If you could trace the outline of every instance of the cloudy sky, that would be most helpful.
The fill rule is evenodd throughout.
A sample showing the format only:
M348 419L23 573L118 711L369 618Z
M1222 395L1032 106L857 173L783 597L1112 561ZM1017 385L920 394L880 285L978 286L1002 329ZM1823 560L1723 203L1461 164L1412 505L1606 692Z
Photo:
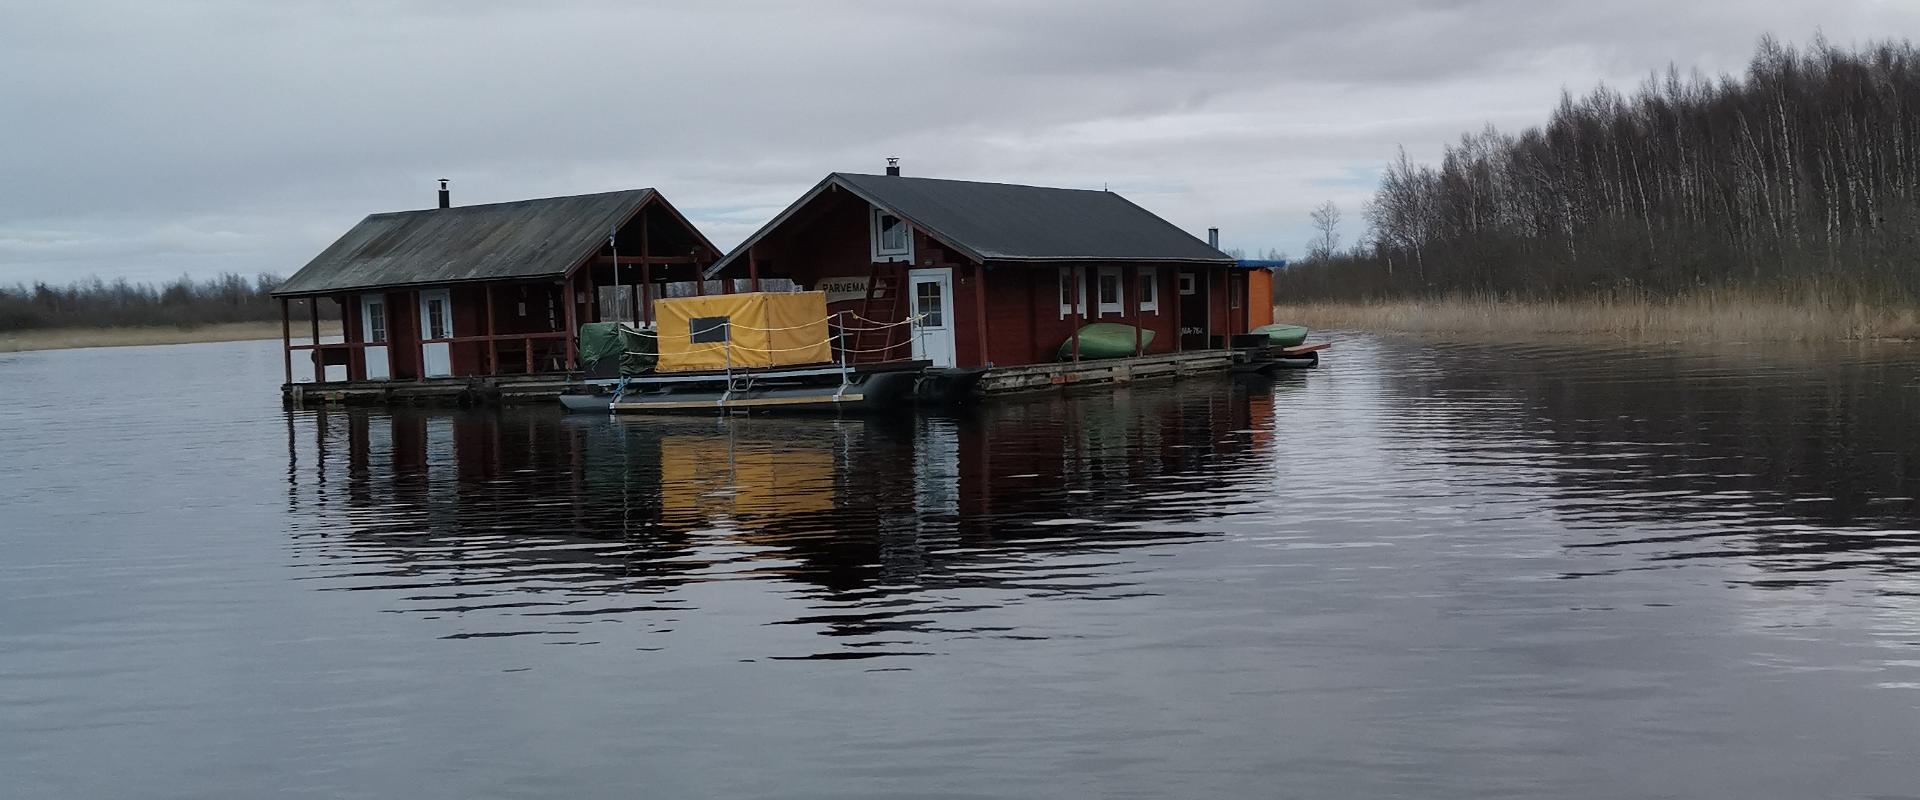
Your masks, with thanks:
M661 190L723 247L730 247L830 170L879 172L885 156L900 156L909 175L1114 189L1194 232L1220 225L1226 247L1303 252L1309 208L1331 198L1346 211L1346 239L1361 232L1360 206L1397 145L1425 161L1465 130L1520 127L1540 121L1564 86L1581 92L1600 80L1628 88L1668 62L1713 73L1740 70L1764 31L1798 43L1821 31L1840 44L1920 30L1920 3L1897 0L1615 0L1611 2L1354 0L1333 3L968 0L964 2L651 3L620 0L275 1L239 0L0 1L0 282L127 276L140 281L224 272L289 274L366 213L431 206L435 178L452 177L456 204L651 186Z

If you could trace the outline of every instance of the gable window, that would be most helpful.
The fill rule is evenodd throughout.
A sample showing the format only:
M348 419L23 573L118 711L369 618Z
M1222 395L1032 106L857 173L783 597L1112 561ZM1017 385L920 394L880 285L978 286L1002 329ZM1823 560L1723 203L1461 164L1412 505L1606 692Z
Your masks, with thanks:
M872 213L872 239L874 260L912 260L910 226L897 216L884 210L876 208Z
M1157 268L1151 267L1143 267L1138 270L1138 294L1139 310L1143 312L1152 312L1157 314L1159 310L1158 297Z
M1076 297L1078 314L1085 315L1086 311L1087 293L1085 283L1076 279L1076 269L1068 267L1059 269L1059 307L1061 319L1076 314Z
M1124 290L1121 269L1116 266L1104 266L1099 268L1097 284L1098 294L1098 310L1101 315L1112 313L1124 313Z

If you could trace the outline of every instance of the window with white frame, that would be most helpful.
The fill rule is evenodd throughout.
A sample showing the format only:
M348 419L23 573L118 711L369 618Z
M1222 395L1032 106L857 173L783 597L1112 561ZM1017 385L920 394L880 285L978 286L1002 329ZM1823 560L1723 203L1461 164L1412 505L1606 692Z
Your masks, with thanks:
M899 217L882 209L874 208L872 219L872 240L874 261L900 258L911 259L911 238L909 226Z
M1138 270L1138 285L1137 294L1140 311L1158 313L1159 309L1158 300L1158 270L1154 267L1143 267Z
M1183 296L1195 294L1197 290L1196 283L1196 277L1193 273L1187 272L1182 272L1178 274L1178 293Z
M383 301L371 300L365 303L365 310L367 317L367 343L383 343L387 341L387 327Z
M1124 313L1124 289L1122 272L1119 266L1104 266L1099 268L1097 279L1097 290L1098 310L1101 315L1112 313Z
M1061 319L1076 314L1076 298L1079 314L1086 314L1087 289L1083 281L1079 280L1075 269L1070 267L1059 268L1059 309Z

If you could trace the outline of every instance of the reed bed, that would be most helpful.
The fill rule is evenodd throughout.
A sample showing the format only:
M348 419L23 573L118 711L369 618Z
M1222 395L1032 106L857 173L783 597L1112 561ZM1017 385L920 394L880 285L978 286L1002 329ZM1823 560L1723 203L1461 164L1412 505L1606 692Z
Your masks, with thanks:
M235 322L188 327L166 326L144 326L81 328L53 328L0 332L0 353L41 350L275 339L281 337L281 324L277 322ZM322 336L339 336L339 323L322 323ZM307 328L303 322L294 332L297 342L306 340Z
M1623 340L1764 341L1822 341L1920 338L1920 310L1910 306L1884 305L1811 297L1797 299L1732 293L1704 292L1673 298L1606 298L1564 301L1534 301L1481 297L1452 297L1429 300L1365 302L1313 302L1275 305L1275 320L1315 327L1416 334L1497 337L1545 335L1599 337Z

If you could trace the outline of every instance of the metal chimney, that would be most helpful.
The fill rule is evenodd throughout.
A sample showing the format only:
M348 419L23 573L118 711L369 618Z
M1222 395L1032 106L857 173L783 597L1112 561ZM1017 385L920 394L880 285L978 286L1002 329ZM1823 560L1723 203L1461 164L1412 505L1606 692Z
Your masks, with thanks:
M897 157L887 157L886 175L898 177L902 174L899 165L900 159Z
M438 180L440 185L438 192L438 207L442 209L450 208L450 192L448 187L449 179L442 178Z
M1220 240L1219 239L1219 227L1209 227L1207 239L1209 246L1217 250L1219 249Z

